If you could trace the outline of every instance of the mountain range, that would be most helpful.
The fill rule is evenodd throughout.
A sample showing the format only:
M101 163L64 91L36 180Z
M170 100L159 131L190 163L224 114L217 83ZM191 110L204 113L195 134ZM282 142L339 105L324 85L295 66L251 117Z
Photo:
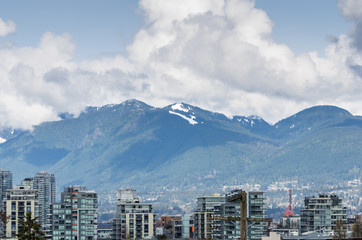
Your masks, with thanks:
M286 180L297 180L301 182L312 182L318 185L333 184L360 176L362 172L362 117L353 115L346 110L333 106L316 106L297 113L272 125L257 116L235 116L231 118L219 113L212 112L183 103L177 103L161 108L156 108L136 100L129 100L119 104L100 107L89 107L77 117L63 113L60 121L46 122L38 125L31 131L4 129L0 132L0 167L11 170L14 174L15 183L20 183L22 178L32 176L37 172L45 170L55 174L59 191L64 185L79 184L101 192L113 192L122 187L129 187L148 192L170 189L194 190L219 188L226 185L247 183L266 185L274 181Z

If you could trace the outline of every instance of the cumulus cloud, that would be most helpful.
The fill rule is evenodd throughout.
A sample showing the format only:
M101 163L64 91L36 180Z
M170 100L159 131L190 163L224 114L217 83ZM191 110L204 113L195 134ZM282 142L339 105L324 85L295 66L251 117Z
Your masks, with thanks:
M337 36L335 42L326 48L326 57L320 57L315 51L301 55L295 55L288 46L274 42L271 36L273 24L264 11L255 8L253 1L237 0L195 3L195 1L185 1L182 5L172 0L165 5L159 0L141 1L140 6L149 25L138 32L133 43L128 49L130 58L138 65L146 67L153 93L166 101L170 99L185 99L201 106L231 114L258 114L273 122L305 107L317 104L334 104L349 108L359 99L359 91L361 91L360 77L355 70L361 63L360 55L356 52L352 36ZM355 99L349 103L345 99Z
M77 115L87 106L96 106L131 98L139 92L145 92L145 75L137 74L134 70L134 66L128 62L125 58L120 56L113 58L77 63L71 60L75 46L69 34L57 35L48 32L42 36L38 47L18 47L4 48L0 49L0 126L30 129L35 125L45 121L58 120L58 113L67 112Z
M5 21L0 18L0 37L3 37L7 35L15 32L16 30L16 24L12 21L11 20Z
M362 18L362 2L358 0L338 0L338 6L340 9L342 14L345 18L350 19L357 20Z
M354 26L352 28L350 32L350 36L352 40L352 43L356 49L357 50L361 51L362 49L362 2L357 0L338 0L338 6L340 9L342 16L349 20L351 20L354 22Z
M245 115L256 114L273 123L306 107L319 104L332 104L344 107L353 112L360 114L362 82L362 57L358 47L359 39L357 35L361 14L355 9L358 1L338 1L343 16L356 22L353 32L346 35L335 36L322 57L315 52L296 55L288 46L274 42L272 38L273 23L264 11L255 8L253 0L211 0L207 1L179 0L141 0L139 6L145 20L145 24L134 37L133 43L128 46L126 55L99 59L91 61L76 62L71 59L76 48L69 34L56 35L52 33L44 33L37 47L5 47L0 50L0 125L27 128L44 121L55 120L59 112L68 112L77 115L88 105L97 106L109 103L116 103L131 98L139 99L155 106L164 106L174 102L181 101L230 115Z

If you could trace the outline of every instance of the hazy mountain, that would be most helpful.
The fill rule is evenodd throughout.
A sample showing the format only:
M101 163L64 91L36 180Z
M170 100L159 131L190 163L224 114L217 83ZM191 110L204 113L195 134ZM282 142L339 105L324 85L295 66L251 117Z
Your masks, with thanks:
M0 145L0 167L13 171L16 183L40 170L46 170L55 173L59 187L70 184L81 184L100 191L109 191L126 186L151 191L175 187L182 189L201 189L248 182L264 184L281 179L297 179L302 182L313 181L322 184L335 183L361 174L362 162L362 118L351 114L347 111L333 106L318 106L307 109L271 125L258 116L236 116L229 118L222 114L208 111L183 103L174 104L163 108L155 108L136 100L130 100L119 104L100 107L89 107L77 118L67 114L62 114L62 121L48 122L34 127L33 132L17 130L11 134L12 130L0 132L0 137L5 140Z

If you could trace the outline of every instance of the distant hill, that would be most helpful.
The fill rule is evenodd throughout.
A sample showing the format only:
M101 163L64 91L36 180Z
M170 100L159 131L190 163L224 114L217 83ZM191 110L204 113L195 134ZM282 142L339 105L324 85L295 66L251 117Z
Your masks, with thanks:
M332 106L318 106L307 109L271 125L258 116L236 116L229 118L222 114L208 111L183 103L178 103L162 108L155 108L137 100L129 100L119 104L100 107L89 107L78 117L63 113L60 121L48 122L35 126L33 132L7 129L0 132L0 167L11 170L14 174L16 185L23 178L45 169L55 174L59 187L71 184L81 184L100 191L112 191L126 186L145 191L160 191L166 188L188 189L219 188L227 184L256 183L265 184L282 179L296 179L302 182L315 182L321 184L329 184L352 178L356 173L361 174L362 164L362 118L351 114L346 110Z

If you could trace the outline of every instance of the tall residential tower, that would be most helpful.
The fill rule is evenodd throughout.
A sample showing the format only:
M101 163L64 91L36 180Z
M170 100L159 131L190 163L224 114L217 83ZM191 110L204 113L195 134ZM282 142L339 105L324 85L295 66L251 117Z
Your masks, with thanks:
M33 187L34 189L38 189L39 201L39 221L42 225L44 227L48 224L47 217L50 213L50 204L55 202L56 192L56 185L55 178L54 174L51 174L47 172L42 171L42 172L36 174L34 178L33 179Z
M80 186L70 186L64 188L64 190L61 194L61 203L51 203L48 235L54 240L66 239L69 240L97 240L97 230L98 200L97 193L93 190L88 190L84 187Z
M12 181L12 174L10 171L2 169L0 169L0 197L1 195L0 204L0 208L2 204L2 200L4 200L6 195L6 190L8 189L12 189L13 186Z

